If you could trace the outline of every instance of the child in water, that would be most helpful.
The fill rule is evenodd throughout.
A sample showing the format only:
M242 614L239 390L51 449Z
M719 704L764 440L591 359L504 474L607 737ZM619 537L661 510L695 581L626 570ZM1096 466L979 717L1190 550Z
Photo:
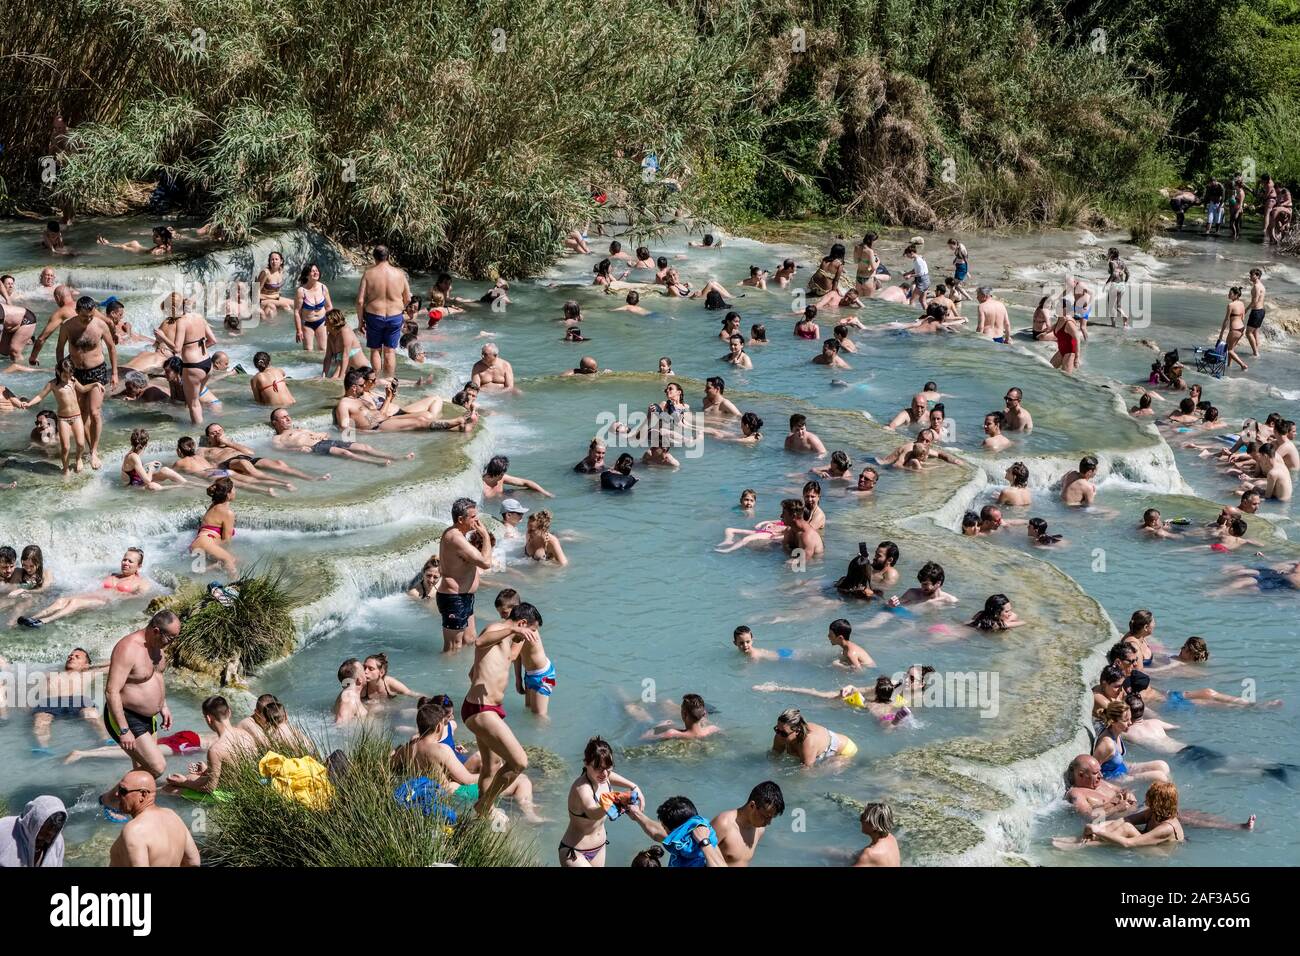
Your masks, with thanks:
M72 470L80 474L83 469L83 460L88 444L78 398L97 389L103 391L104 386L97 382L87 385L75 379L73 375L74 366L70 357L65 357L56 368L54 376L35 397L25 402L15 401L21 408L29 408L40 403L47 394L53 393L55 400L58 438L59 440L63 475L67 476ZM74 441L76 446L75 464L70 467L69 458Z

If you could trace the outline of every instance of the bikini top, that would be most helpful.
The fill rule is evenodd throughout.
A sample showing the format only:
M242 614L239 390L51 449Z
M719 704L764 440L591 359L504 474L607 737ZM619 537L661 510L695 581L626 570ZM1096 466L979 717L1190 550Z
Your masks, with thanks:
M102 585L104 589L110 589L125 593L131 593L134 589L122 584L123 579L111 574L109 577L105 579Z

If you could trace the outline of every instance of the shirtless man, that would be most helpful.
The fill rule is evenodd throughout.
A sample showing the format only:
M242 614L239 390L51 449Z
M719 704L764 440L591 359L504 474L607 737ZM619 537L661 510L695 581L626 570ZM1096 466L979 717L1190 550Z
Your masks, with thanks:
M361 697L361 687L364 682L364 669L361 661L355 658L350 658L341 665L337 674L341 687L333 708L335 725L340 727L367 716L366 707Z
M1002 433L1005 419L1002 411L996 411L987 414L984 419L983 429L986 436L982 444L985 449L996 452L1002 451L1012 443Z
M776 817L782 815L785 808L783 795L777 783L770 781L764 781L752 789L745 804L738 808L723 811L710 822L718 838L718 847L729 867L744 867L748 866L766 829Z
M987 286L982 286L977 289L978 315L978 334L989 337L995 342L1002 344L1009 344L1011 340L1011 328L1008 313L1004 303L992 295L992 289Z
M704 398L701 407L703 414L714 416L740 417L741 413L738 407L724 396L725 388L725 380L718 376L712 376L706 379Z
M468 498L459 498L452 505L452 525L443 532L440 539L438 556L442 573L435 594L435 600L441 616L445 652L457 651L465 642L466 635L475 633L474 604L480 572L492 568L491 538L478 514L476 502ZM479 543L477 547L470 543L467 535L477 530Z
M1254 356L1259 357L1259 330L1262 326L1265 318L1265 288L1262 282L1262 272L1259 268L1250 269L1250 298L1248 308L1245 336L1252 350Z
M1003 427L1003 431L1021 431L1027 433L1031 432L1033 427L1032 415L1022 405L1023 393L1019 387L1011 387L1004 397L1005 405Z
M483 762L479 783L480 795L474 809L480 816L489 817L498 798L528 767L528 757L505 721L506 713L502 705L514 660L520 653L522 642L539 640L536 629L542 621L537 609L526 601L511 609L508 619L491 623L474 641L474 661L469 673L471 685L461 706L461 721L475 736Z
M1259 446L1262 478L1247 483L1243 490L1253 487L1260 492L1262 498L1286 502L1292 498L1292 478L1284 460L1277 454L1277 447L1272 441Z
M818 436L806 429L806 416L799 414L793 414L789 420L790 432L784 441L784 447L787 452L814 454L818 457L824 457L827 453L826 448Z
M308 481L321 481L330 479L329 473L318 476L314 476L293 467L282 460L256 456L252 448L232 440L225 434L223 426L215 422L207 425L204 431L204 440L207 456L219 465L228 468L232 462L246 462L252 469L249 473L256 477L262 477L257 469L277 472ZM287 484L288 490L294 490L292 484Z
M72 290L67 285L59 285L54 287L53 296L56 307L40 334L33 340L31 352L27 363L34 366L39 365L38 356L46 340L57 332L65 321L76 314L75 302L76 298Z
M471 371L471 382L480 388L487 388L507 390L513 390L515 386L512 366L508 361L500 357L499 349L494 343L488 342L482 347L480 360L475 363Z
M839 355L841 347L837 340L830 339L823 342L821 352L812 358L811 363L829 366L835 368L851 368Z
M885 426L886 430L893 431L901 427L909 427L925 420L928 413L929 402L923 394L918 393L912 397L911 403L892 418L889 423Z
M1274 434L1273 443L1275 447L1275 455L1285 463L1288 469L1294 471L1300 468L1300 455L1294 442L1296 435L1296 423L1292 420L1279 420L1274 427Z
M829 625L827 637L831 644L839 648L840 652L834 663L857 671L865 667L876 667L875 662L866 650L851 640L852 627L848 619L837 619Z
M1137 801L1133 792L1119 787L1102 778L1101 764L1091 754L1080 754L1072 760L1066 772L1067 791L1065 797L1078 814L1091 820L1104 819L1114 815L1124 815L1136 809Z
M132 770L109 792L130 818L111 848L109 866L114 867L196 867L200 865L200 855L189 829L178 814L171 810L156 806L156 782L146 771Z
M895 826L892 810L887 803L869 803L864 808L860 816L861 830L871 841L859 854L853 865L857 867L901 867L900 851L896 838L891 834Z
M356 301L356 308L361 327L366 336L366 345L370 352L371 366L380 371L382 377L390 379L396 377L396 353L401 335L405 310L412 298L406 273L389 263L389 252L386 246L378 245L373 250L374 264L365 271L359 285Z
M1081 460L1077 470L1073 470L1067 473L1062 480L1060 496L1065 505L1086 507L1093 504L1096 493L1096 487L1092 480L1097 475L1098 461L1094 456L1085 456Z
M917 578L920 587L907 589L903 594L892 597L886 602L889 607L932 606L950 605L958 603L958 599L942 589L945 579L945 570L936 562L928 562L918 571Z
M805 505L801 497L782 500L782 521L786 529L783 534L783 546L786 554L793 554L796 549L801 550L802 560L807 560L819 557L825 552L822 538L805 517Z
M44 673L44 686L40 701L33 711L33 734L40 748L49 748L53 722L56 717L78 717L85 720L99 739L104 737L104 729L99 710L96 706L93 682L96 675L107 669L108 665L92 666L88 652L82 648L76 648L67 655L64 670Z
M390 432L427 430L432 431L460 430L465 432L474 425L470 415L444 421L438 418L442 404L441 400L434 401L423 411L407 412L397 406L393 385L390 380L383 406L378 409L365 395L370 369L351 369L344 378L345 393L336 405L334 416L336 426L347 435L354 434L357 430Z
M775 270L772 277L777 283L780 288L787 288L798 267L794 260L788 258L783 261L782 265Z
M271 414L270 426L276 434L271 443L273 447L280 450L337 457L382 466L386 466L399 459L395 456L389 456L367 444L330 439L326 433L309 431L294 426L289 411L279 407ZM414 458L414 451L404 457L409 460Z
M232 765L243 759L248 759L255 751L256 743L251 734L231 725L231 708L223 696L211 696L204 701L201 708L206 724L218 737L207 749L207 761L191 764L188 773L174 773L167 776L168 791L191 790L209 795L219 788L223 767Z
M162 609L153 615L146 626L121 638L112 650L105 694L105 721L109 734L131 759L134 768L149 774L149 793L153 794L153 780L165 772L166 760L156 740L157 729L171 729L173 718L167 705L164 674L167 664L164 649L180 635L181 625L176 613ZM99 800L111 812L125 809L116 790L109 790Z
M949 463L959 463L960 459L935 445L936 435L932 429L926 428L919 433L915 441L907 442L901 445L893 452L883 458L877 458L877 464L884 466L890 466L905 459L908 454L918 445L929 445L929 454Z
M70 352L74 367L73 376L83 385L101 384L105 389L93 389L77 396L85 426L85 433L90 446L91 467L98 470L101 466L98 449L102 428L102 406L105 390L116 390L118 379L116 343L106 319L97 314L95 300L86 295L77 299L75 315L60 325L56 350L56 363L62 361L66 349ZM107 349L107 361L103 355Z

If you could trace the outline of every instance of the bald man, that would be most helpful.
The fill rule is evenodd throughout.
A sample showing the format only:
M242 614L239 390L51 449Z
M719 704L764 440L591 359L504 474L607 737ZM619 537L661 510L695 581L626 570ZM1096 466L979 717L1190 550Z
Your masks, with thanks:
M131 817L110 850L110 867L196 867L200 865L200 854L188 828L174 811L156 805L156 787L154 778L146 771L132 770L123 777L116 790L116 797L122 808Z
M1103 779L1100 763L1092 755L1082 754L1075 757L1070 764L1066 773L1067 790L1066 799L1081 816L1090 819L1101 819L1116 814L1123 814L1135 810L1137 806L1136 797L1132 791L1119 788L1114 784Z

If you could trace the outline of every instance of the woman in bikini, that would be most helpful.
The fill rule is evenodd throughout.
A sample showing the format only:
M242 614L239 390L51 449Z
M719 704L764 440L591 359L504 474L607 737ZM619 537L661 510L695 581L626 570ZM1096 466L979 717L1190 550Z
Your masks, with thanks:
M151 233L152 246L145 246L136 239L125 243L112 243L102 236L97 237L97 244L108 246L132 252L147 252L155 256L170 255L173 251L173 243L175 235L172 229L166 226L154 226Z
M320 279L321 272L318 265L313 262L305 266L300 276L300 284L296 292L293 306L296 326L296 341L301 343L305 351L324 351L327 347L328 334L325 329L326 317L333 306L330 290Z
M1123 741L1123 735L1132 723L1131 710L1124 700L1113 700L1106 705L1102 719L1106 727L1098 736L1091 755L1100 762L1103 779L1114 780L1122 778L1129 781L1148 779L1168 782L1170 774L1168 763L1160 760L1128 764L1125 760L1126 750Z
M422 696L408 687L403 682L388 674L388 657L383 653L367 657L363 662L364 682L360 692L362 700L370 707L377 703L385 703L401 696L420 698Z
M343 312L338 309L330 309L325 316L327 333L322 378L341 380L349 370L368 367L368 361L363 351L362 345L354 330L348 326Z
M436 588L441 576L439 559L436 554L427 559L419 574L411 581L407 591L408 596L423 603L431 603L435 600Z
M255 403L273 407L293 405L295 401L287 386L286 376L283 370L270 364L271 358L268 352L260 351L254 355L253 363L258 372L249 380Z
M229 477L217 478L205 491L212 502L202 517L199 530L189 547L190 553L200 552L218 561L232 579L238 575L236 558L222 545L233 538L235 531L235 514L229 503L235 499L235 485Z
M1241 299L1242 291L1239 286L1229 288L1227 307L1216 345L1224 344L1228 367L1234 362L1244 371L1249 368L1237 354L1236 348L1246 331L1245 320L1245 306Z
M873 232L863 236L862 242L854 245L854 253L856 262L855 289L859 296L870 297L884 284L877 274L880 268L880 259L873 247L877 237ZM888 279L888 273L883 277Z
M217 345L217 340L206 320L199 314L187 311L177 321L172 330L171 346L175 354L181 361L180 380L192 423L200 425L203 421L203 401L201 396L206 390L207 382L212 369L213 359L208 347Z
M38 627L56 620L87 610L105 607L111 602L125 597L136 596L150 589L150 582L139 573L143 562L143 551L135 547L127 549L121 560L120 571L109 575L101 583L100 588L86 593L58 598L50 605L33 616L19 619L17 623L30 627Z
M263 321L272 321L278 309L294 309L295 303L281 294L281 290L286 278L283 257L279 252L271 252L268 257L267 265L254 280L258 290L258 299Z
M538 561L551 561L562 567L567 566L568 562L559 540L556 535L550 532L552 517L551 511L542 509L528 516L524 548L526 555Z
M645 808L645 796L634 782L614 772L613 748L600 737L592 737L584 750L583 770L571 786L567 800L569 822L558 848L560 866L568 868L604 867L608 842L605 829L606 820L617 818L631 803ZM617 794L612 787L621 788Z
M27 609L36 593L45 591L54 583L51 574L44 566L43 553L40 547L34 544L25 546L21 554L19 566L10 582L12 590L0 598L0 603L13 608L13 613L8 623L12 627L24 620L32 620L22 616L22 612Z
M141 487L151 491L163 490L168 487L174 488L188 484L187 478L170 468L164 467L160 461L143 462L141 455L150 442L149 432L141 427L132 431L130 438L131 449L124 458L121 468L121 473L128 487ZM154 479L160 477L176 483L167 487Z
M47 394L54 394L58 435L64 476L82 471L82 459L89 447L77 396L105 387L99 383L83 384L73 376L74 368L71 357L66 357L56 366L55 375L34 398L25 402L15 401L20 408L29 408L40 403ZM75 443L75 458L70 466L70 457Z
M1074 838L1053 838L1053 845L1059 849L1076 849L1087 846L1111 845L1128 848L1174 844L1185 842L1183 825L1178 816L1178 789L1172 782L1158 781L1151 784L1146 793L1144 809L1121 819L1097 822L1085 826L1082 837Z
M825 727L807 720L797 708L789 708L780 714L774 727L773 753L796 756L805 768L810 768L819 762L833 758L849 758L857 753L857 746L851 739L841 734L836 734Z

